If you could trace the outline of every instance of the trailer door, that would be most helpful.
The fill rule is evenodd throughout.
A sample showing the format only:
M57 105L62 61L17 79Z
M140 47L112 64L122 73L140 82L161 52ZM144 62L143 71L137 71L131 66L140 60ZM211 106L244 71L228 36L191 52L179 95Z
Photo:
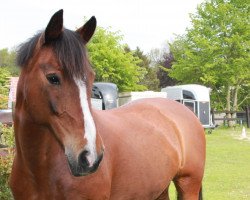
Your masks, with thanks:
M183 104L187 107L193 112L197 115L195 107L195 101L189 100L183 100Z
M209 102L199 102L199 118L203 126L204 125L209 125L210 123L210 109Z

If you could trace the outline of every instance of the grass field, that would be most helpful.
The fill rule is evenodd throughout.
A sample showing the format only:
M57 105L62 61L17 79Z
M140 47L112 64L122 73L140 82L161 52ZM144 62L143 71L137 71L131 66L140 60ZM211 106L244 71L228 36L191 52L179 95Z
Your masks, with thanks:
M214 130L212 134L206 134L207 144L207 154L205 174L203 182L203 198L206 200L250 200L250 129L247 129L248 139L240 140L241 132L242 128L238 128L234 129L218 129ZM176 199L175 190L171 184L170 195L171 199Z

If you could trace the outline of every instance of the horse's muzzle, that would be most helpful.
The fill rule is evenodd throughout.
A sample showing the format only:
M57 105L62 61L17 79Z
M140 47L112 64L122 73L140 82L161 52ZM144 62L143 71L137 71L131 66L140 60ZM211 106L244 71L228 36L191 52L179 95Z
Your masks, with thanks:
M78 160L73 159L70 155L65 155L67 156L70 170L73 176L85 176L95 172L98 168L103 158L104 152L104 150L103 149L99 155L98 154L96 161L92 164L94 165L90 165L89 160L88 162L87 156L88 152L86 151L81 152L78 158Z

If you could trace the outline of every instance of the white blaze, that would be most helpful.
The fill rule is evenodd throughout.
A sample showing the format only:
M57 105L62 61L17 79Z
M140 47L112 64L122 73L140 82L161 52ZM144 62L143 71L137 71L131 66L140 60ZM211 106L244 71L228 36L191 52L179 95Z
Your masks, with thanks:
M82 80L76 79L75 78L76 86L77 84L79 90L79 94L80 102L83 114L84 119L85 133L84 139L85 137L87 141L85 148L85 149L89 151L89 155L87 155L87 158L91 167L94 163L97 158L96 145L96 129L94 121L91 113L90 110L87 98L87 92L86 85Z

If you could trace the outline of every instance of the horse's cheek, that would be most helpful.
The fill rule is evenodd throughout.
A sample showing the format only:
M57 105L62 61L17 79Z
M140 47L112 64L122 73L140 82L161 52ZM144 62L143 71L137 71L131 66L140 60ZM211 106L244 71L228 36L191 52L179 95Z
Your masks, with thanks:
M47 103L49 103L49 107L51 112L56 115L60 115L61 112L62 114L62 108L61 110L59 105L58 105L56 100L54 99L49 99L51 100Z

